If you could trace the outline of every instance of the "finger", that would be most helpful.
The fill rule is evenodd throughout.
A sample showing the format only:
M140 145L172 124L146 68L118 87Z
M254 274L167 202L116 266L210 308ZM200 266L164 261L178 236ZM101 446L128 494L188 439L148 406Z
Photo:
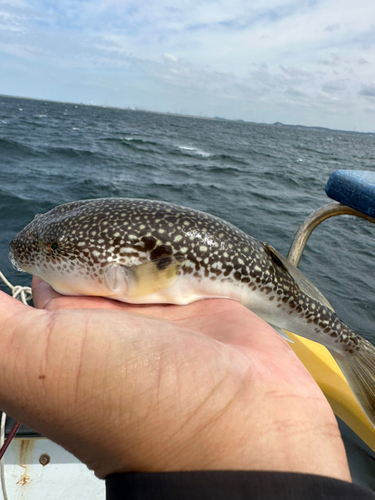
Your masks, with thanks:
M87 296L65 296L58 293L47 283L38 277L34 276L32 282L33 298L35 307L42 309L52 310L94 308L103 309L131 310L134 306L136 308L136 312L140 312L145 306L141 305L135 306L115 300L108 299L103 297Z
M130 313L166 319L177 322L182 326L188 327L222 342L254 348L256 343L260 349L276 349L285 343L273 329L257 316L236 301L225 299L208 299L197 301L187 305L179 306L168 304L131 304L101 297L73 296L64 296L54 291L52 287L39 278L34 277L32 282L35 307L51 310L74 309L108 309L119 310Z
M197 301L187 305L179 306L168 304L131 304L101 297L75 296L64 296L54 291L50 285L35 276L32 283L34 298L34 303L37 307L49 310L78 309L106 309L117 310L133 314L139 314L150 317L166 319L176 323L182 327L188 328L197 334L211 337L223 343L230 344L247 349L256 350L266 356L271 356L275 352L282 352L289 362L289 357L295 358L294 354L285 341L276 333L274 329L253 313L237 302L229 299L208 299Z
M224 312L229 309L236 308L239 304L233 301L225 299L209 299L182 306L178 306L170 304L132 304L102 297L86 296L64 296L55 291L49 284L37 277L33 277L32 285L34 304L37 308L51 310L93 308L104 309L113 309L156 317L160 317L172 320L180 320L203 315L213 315L220 311Z
M53 288L39 277L34 276L32 280L32 284L33 300L35 307L40 308L45 308L51 300L52 300L62 296L56 292Z
M33 300L36 308L50 310L77 309L91 309L95 308L100 309L115 309L120 310L124 308L122 303L114 300L107 299L103 297L85 296L68 296L62 295L55 291L50 285L39 278L34 276L32 282Z

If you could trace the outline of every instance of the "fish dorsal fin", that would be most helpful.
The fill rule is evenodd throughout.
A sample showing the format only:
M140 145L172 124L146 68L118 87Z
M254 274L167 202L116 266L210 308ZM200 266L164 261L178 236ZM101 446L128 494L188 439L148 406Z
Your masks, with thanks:
M327 307L333 311L333 308L328 301L320 291L292 264L278 252L270 245L264 244L265 251L272 260L274 264L290 274L302 292L303 292L311 298L319 302Z

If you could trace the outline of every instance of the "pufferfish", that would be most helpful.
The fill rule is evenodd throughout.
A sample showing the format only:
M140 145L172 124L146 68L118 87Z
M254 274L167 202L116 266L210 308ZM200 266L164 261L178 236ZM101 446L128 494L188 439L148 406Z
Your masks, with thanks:
M325 298L309 280L270 245L258 241L224 220L203 212L164 202L135 199L108 198L78 201L61 205L42 215L35 216L34 220L14 237L10 245L10 258L17 269L39 276L61 294L101 296L131 303L166 303L183 305L205 298L229 298L239 302L262 318L285 336L284 329L322 344L330 351L346 378L355 396L371 423L375 428L375 347L365 339L357 335L338 318Z

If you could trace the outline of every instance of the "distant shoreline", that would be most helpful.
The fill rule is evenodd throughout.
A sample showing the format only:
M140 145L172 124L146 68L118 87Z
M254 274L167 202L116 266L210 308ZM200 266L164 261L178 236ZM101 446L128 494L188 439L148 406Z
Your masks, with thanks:
M338 132L342 133L355 134L375 135L375 132L361 132L327 128L327 127L286 124L279 122L270 123L249 121L241 119L234 119L218 117L208 117L202 116L181 114L169 112L155 111L129 107L122 107L106 105L90 104L66 101L57 101L46 99L0 94L0 98L16 99L41 102L62 104L76 106L80 106L102 108L115 109L124 111L139 112L168 116L172 116L202 120L223 121L261 125L270 126L290 128L299 128L316 130L321 131Z

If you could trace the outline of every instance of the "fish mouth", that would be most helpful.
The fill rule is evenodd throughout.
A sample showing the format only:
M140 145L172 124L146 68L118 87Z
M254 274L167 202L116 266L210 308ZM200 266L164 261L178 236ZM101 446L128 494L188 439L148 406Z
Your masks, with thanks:
M14 269L21 272L25 272L24 269L21 268L14 256L14 254L11 249L8 256Z

